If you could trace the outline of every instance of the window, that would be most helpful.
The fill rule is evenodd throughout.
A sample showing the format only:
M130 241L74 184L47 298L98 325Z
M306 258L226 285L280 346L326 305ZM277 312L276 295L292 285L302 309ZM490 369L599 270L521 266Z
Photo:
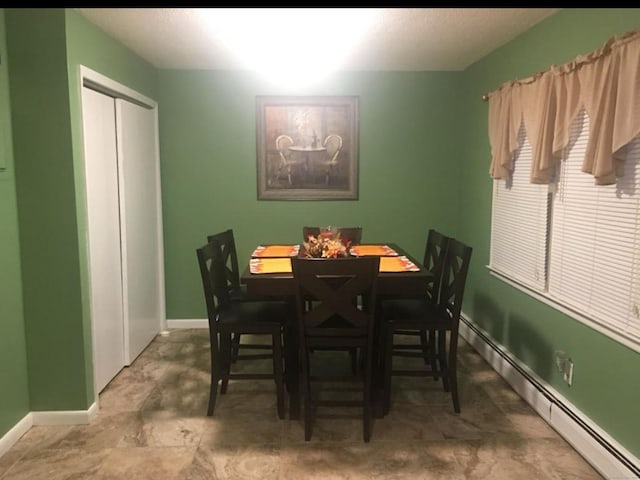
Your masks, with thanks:
M493 271L524 286L548 300L575 313L577 317L640 352L640 135L627 146L627 159L624 165L624 175L613 185L595 185L593 175L581 172L589 131L589 117L583 110L573 122L570 141L556 175L556 182L550 186L530 184L531 150L523 126L520 131L520 148L515 157L513 173L508 180L494 180L490 265Z

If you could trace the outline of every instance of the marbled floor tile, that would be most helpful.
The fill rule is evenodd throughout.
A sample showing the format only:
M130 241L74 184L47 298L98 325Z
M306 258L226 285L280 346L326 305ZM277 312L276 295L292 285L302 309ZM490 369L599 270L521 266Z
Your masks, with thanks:
M504 480L523 479L556 479L552 476L548 476L540 464L537 457L530 447L530 441L523 439L518 440L507 436L486 436L481 440L450 440L448 443L457 461L463 468L465 478L469 480L480 479Z
M470 480L479 479L511 480L517 478L534 478L538 480L566 480L570 479L591 480L602 480L601 476L582 460L576 452L564 446L567 450L562 450L562 445L554 440L544 439L520 439L516 441L511 437L487 437L483 440L461 441L451 441L450 444L457 461L463 466L466 478ZM560 459L563 454L568 455L569 459ZM554 465L557 460L558 466Z
M479 379L477 375L474 379L477 383L480 389L482 389L491 399L495 403L518 403L522 402L522 397L507 383L502 379L496 375L496 376Z
M431 480L439 479L463 480L462 470L451 453L432 442L427 442L417 447L408 443L374 443L364 444L360 442L343 444L310 444L283 446L281 450L281 479L319 480L330 479L366 480L374 479L397 480Z
M280 476L280 458L279 447L272 444L266 445L249 445L237 446L232 448L201 446L196 452L194 460L191 466L185 473L184 480L279 480Z
M218 391L215 409L214 413L222 418L238 415L252 415L258 418L266 416L277 418L277 401L275 392L275 388L262 389L238 391L239 386L230 384L226 394L222 394Z
M109 412L117 412L138 411L144 402L156 386L156 381L152 379L139 379L135 373L128 371L121 371L119 375L113 380L109 384L99 395L99 405L100 411Z
M548 478L563 480L603 480L603 477L574 450L565 440L556 435L554 438L541 439L537 439L531 442L530 449L533 450L543 470L548 473Z
M504 403L497 404L497 406L508 420L512 426L514 431L523 437L528 438L558 438L558 433L523 400L520 398L520 402Z
M222 415L217 412L213 417L207 417L199 446L213 448L224 446L231 446L264 445L271 444L276 445L281 443L285 432L285 427L290 421L278 419L276 414L270 415L258 415L239 412Z
M209 332L207 328L198 329L172 329L168 330L169 335L158 335L153 341L157 343L205 343L209 342Z
M479 404L463 405L460 413L454 413L453 409L446 408L441 410L432 409L434 421L440 431L446 439L481 439L485 438L489 435L501 433L519 435L519 433L514 431L514 427L498 408L495 404L489 403L477 403Z
M191 369L176 371L168 372L152 390L141 405L140 410L167 410L187 416L193 416L200 417L206 413L209 391L209 377Z
M209 344L191 343L184 343L177 353L175 358L171 359L178 365L185 367L190 367L209 372L210 368L210 358L211 353Z
M277 419L274 381L231 381L226 395L218 395L215 417L206 417L210 376L209 338L207 329L173 330L169 336L158 336L131 366L122 370L100 396L100 411L90 425L32 427L0 460L0 480L149 480L254 479L398 479L473 479L600 480L600 476L508 386L466 342L459 342L459 384L462 412L455 415L450 393L443 390L442 382L427 378L393 377L392 411L384 418L373 420L371 442L363 443L361 408L340 409L319 407L311 441L304 442L303 420ZM315 351L312 356L315 372L349 372L350 360L346 353ZM237 371L271 370L270 360L236 364ZM330 387L323 395L341 395L345 392Z
M67 448L63 449L44 449L25 456L7 471L1 480L92 480L97 478L97 472L109 453L108 449L88 451L82 449Z
M363 442L363 430L362 409L358 408L336 408L320 407L316 414L316 417L312 427L312 435L310 441L306 443L314 444L323 443L341 444L359 442ZM298 420L285 420L284 434L282 442L288 444L305 443L305 440L303 416ZM376 429L376 419L373 419L372 432Z
M148 448L112 448L95 475L87 478L94 480L160 480L184 480L195 456L196 448Z
M432 412L430 407L426 406L402 405L398 405L396 409L393 409L383 418L375 420L372 436L375 440L398 442L412 442L430 440L444 440L444 436L434 421Z
M50 445L50 449L81 449L87 451L92 451L116 447L123 438L128 435L135 435L139 429L139 416L138 412L99 412L95 419L88 425L76 425L70 428L68 432Z
M201 417L183 417L170 411L161 410L140 411L136 428L130 429L130 433L124 436L118 443L117 447L197 447L200 442L206 420Z
M53 443L68 433L72 427L63 425L54 425L50 426L33 426L22 436L10 450L0 457L0 478L18 461L25 455L31 452L46 449Z
M179 352L184 344L183 342L170 342L163 339L166 337L157 336L153 342L147 346L147 347L136 360L136 361L140 358L150 358L158 360L170 360L179 355Z

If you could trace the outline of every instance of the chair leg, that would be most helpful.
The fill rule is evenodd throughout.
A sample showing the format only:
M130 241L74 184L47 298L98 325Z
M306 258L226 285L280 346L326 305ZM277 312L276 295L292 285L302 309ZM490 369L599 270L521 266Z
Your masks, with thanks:
M362 352L366 359L366 363L364 371L363 410L363 438L364 442L368 443L371 437L372 411L372 352L367 349L367 352Z
M284 394L284 381L282 355L282 341L281 332L277 332L272 335L273 357L273 363L274 377L276 385L277 406L278 418L283 419L285 415Z
M391 326L387 326L383 331L384 336L386 343L383 349L384 365L383 406L383 414L385 415L390 411L391 388L392 366L393 338L393 330Z
M351 367L352 373L355 377L357 375L359 366L358 363L358 352L357 348L351 348L350 350L349 348L349 352L351 363Z
M459 397L457 379L457 370L455 357L450 359L449 371L452 399L455 413L461 413Z
M437 330L438 356L439 370L442 376L443 386L445 391L448 392L450 391L450 378L449 367L447 358L446 337L446 330Z
M310 384L309 353L306 348L301 354L301 359L302 363L301 374L302 387L304 411L304 423L305 441L309 441L312 435L313 419L313 408L311 398Z
M232 346L231 363L236 363L239 351L239 347L241 338L241 334L234 334L232 338Z
M228 385L231 365L231 357L232 353L231 342L231 334L224 334L220 333L220 361L221 377L222 381L220 391L221 394L226 394L227 389Z
M457 336L452 331L450 335L449 359L448 370L451 388L452 399L455 413L461 413L457 379Z
M207 412L207 416L213 416L216 403L218 383L221 377L220 370L219 351L217 338L211 338L211 356L210 369L211 373L210 382L210 391Z
M436 335L434 331L429 331L424 333L427 335L427 340L428 346L427 346L430 364L433 374L434 382L439 380L439 373L437 358L436 339Z

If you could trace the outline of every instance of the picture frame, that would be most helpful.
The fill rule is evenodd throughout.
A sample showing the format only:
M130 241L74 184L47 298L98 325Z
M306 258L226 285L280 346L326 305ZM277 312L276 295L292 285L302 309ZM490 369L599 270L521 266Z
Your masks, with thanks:
M257 200L358 200L359 128L359 98L355 96L256 96L257 178Z

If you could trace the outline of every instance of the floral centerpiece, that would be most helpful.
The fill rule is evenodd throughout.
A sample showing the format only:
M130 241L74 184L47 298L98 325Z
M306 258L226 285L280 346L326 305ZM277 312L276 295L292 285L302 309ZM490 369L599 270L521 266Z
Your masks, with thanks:
M307 242L304 242L304 251L308 257L321 258L331 258L346 257L348 254L348 249L350 245L350 241L344 242L340 237L340 233L332 229L323 229L317 237L310 235L308 237Z

